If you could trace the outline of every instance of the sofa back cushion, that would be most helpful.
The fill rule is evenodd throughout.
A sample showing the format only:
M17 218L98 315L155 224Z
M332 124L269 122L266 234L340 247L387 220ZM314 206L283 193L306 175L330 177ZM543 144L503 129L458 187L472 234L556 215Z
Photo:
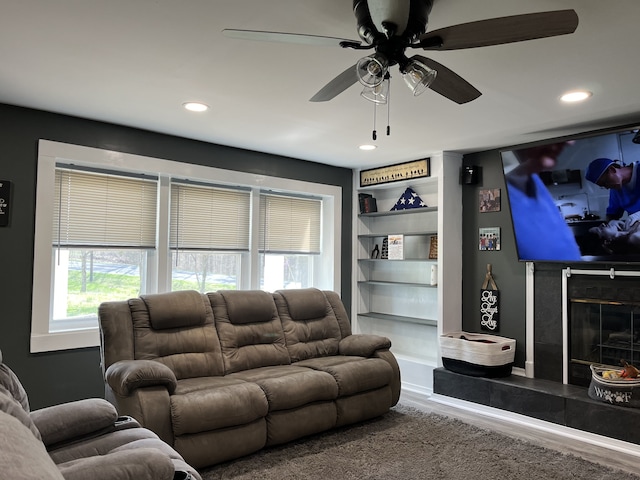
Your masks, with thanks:
M15 417L29 429L38 440L41 440L41 435L31 418L29 402L27 394L18 377L6 364L2 363L2 353L0 350L0 411L7 413Z
M177 379L216 375L221 375L223 371L222 359L219 340L215 328L212 310L206 296L195 291L177 291L167 293L148 295L129 300L133 329L135 359L156 360L168 366L174 373Z
M221 345L225 374L266 366L289 364L290 360L285 343L284 334L272 295L261 290L237 291L228 290L209 293L207 295L211 304Z
M349 316L338 293L334 291L325 290L323 292L333 311L337 319L340 329L342 339L351 335L352 335L351 325Z
M145 304L149 315L149 320L152 327L156 330L162 330L172 328L185 328L203 325L206 321L207 312L206 303L202 295L198 292L189 290L190 291L177 291L168 293L144 295L140 297Z
M281 290L272 294L283 326L286 343L292 362L313 358L338 354L338 347L342 334L339 322L331 305L322 291L314 288Z
M29 413L23 409L19 402L14 399L9 391L0 385L0 411L13 417L29 429L35 438L40 441L41 439L41 435Z
M3 387L13 399L21 405L25 412L29 412L30 408L27 394L20 381L15 374L6 364L2 363L1 352L0 353L0 387Z
M53 480L64 480L63 476L47 452L43 444L21 421L10 414L0 411L0 466L1 478L20 480L42 479Z

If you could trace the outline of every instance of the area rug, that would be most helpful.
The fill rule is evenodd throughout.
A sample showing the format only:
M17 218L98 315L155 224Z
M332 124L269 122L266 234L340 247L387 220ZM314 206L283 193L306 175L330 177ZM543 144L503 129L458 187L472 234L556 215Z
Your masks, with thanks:
M366 480L465 480L505 480L514 479L537 480L573 479L596 480L639 480L638 476L586 460L570 454L566 454L505 435L482 429L455 419L402 406L398 406L383 417L264 450L252 455L202 470L203 480L231 479L246 480L298 480L302 479L317 480L341 479Z

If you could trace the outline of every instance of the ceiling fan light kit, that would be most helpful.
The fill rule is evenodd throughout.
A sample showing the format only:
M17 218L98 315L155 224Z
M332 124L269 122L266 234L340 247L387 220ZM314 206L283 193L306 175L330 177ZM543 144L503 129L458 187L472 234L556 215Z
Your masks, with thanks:
M436 70L430 68L418 60L411 60L410 62L402 74L405 82L412 92L415 97L421 94L435 81L437 74Z
M353 9L360 41L313 35L228 29L223 30L223 34L231 38L296 43L310 45L330 45L359 50L373 49L375 53L364 57L334 78L312 97L309 101L320 102L329 101L359 81L366 87L374 88L382 83L391 66L397 65L415 96L429 89L458 104L463 104L479 98L481 92L456 73L432 59L419 55L408 58L404 52L408 49L416 49L442 51L491 46L551 37L573 33L578 25L578 16L573 9L533 13L480 20L438 29L427 32L428 19L435 0L353 0ZM370 99L370 91L367 95L363 97Z
M372 87L365 86L360 95L367 100L377 104L385 104L388 102L389 92L389 78L385 78L378 86Z
M389 64L387 58L383 55L379 53L374 53L376 54L361 58L356 65L356 71L359 81L366 87L376 87L382 83L387 72Z

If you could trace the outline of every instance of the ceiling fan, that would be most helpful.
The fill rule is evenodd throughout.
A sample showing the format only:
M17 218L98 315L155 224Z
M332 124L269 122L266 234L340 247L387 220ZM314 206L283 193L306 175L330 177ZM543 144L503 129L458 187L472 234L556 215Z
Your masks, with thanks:
M311 102L322 102L330 100L358 82L364 85L363 96L376 103L386 103L390 75L389 67L397 65L407 85L416 97L428 88L459 104L467 103L479 97L482 93L457 74L440 63L421 55L406 56L405 51L409 48L438 51L463 49L503 44L574 33L579 23L575 10L560 10L501 17L455 25L427 32L426 28L434 0L353 0L353 8L361 41L331 37L290 33L231 29L222 30L225 36L233 38L303 44L336 46L358 50L373 49L373 53L364 57L334 78L311 98Z

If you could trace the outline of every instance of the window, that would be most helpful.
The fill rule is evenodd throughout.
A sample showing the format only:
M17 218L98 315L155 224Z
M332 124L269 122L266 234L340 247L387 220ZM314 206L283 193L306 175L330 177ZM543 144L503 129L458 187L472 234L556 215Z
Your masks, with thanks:
M137 296L147 291L144 283L147 260L147 251L156 247L156 233L157 179L132 178L118 174L89 172L58 165L55 169L52 249L54 268L53 297L53 309L49 324L49 332L97 328L97 306L104 301L119 299L124 295Z
M226 188L204 185L191 185L174 182L171 186L170 245L172 252L172 290L194 289L204 293L209 291L240 288L242 252L247 253L250 248L251 190Z
M34 258L31 352L98 346L97 307L102 301L127 299L146 293L191 289L203 292L225 289L275 289L314 286L325 289L339 289L341 187L256 175L41 140L39 145Z
M262 193L260 197L260 243L259 247L261 255L261 288L271 291L289 288L303 288L313 285L314 257L319 256L321 252L321 229L322 201L318 199L297 197L289 195Z

